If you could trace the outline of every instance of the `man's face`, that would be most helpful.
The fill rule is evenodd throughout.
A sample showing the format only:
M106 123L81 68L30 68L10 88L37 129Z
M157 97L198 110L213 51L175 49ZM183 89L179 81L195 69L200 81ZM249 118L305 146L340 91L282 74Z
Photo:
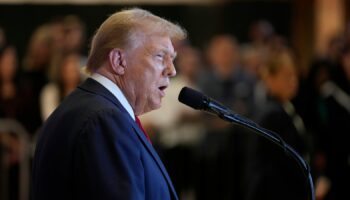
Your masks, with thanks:
M124 90L129 101L132 105L136 115L139 115L161 107L161 100L165 95L165 90L169 84L169 78L175 76L176 72L173 63L176 54L170 38L165 36L154 35L149 37L144 37L140 36L140 41L135 48L126 51L126 68L124 78L125 90Z

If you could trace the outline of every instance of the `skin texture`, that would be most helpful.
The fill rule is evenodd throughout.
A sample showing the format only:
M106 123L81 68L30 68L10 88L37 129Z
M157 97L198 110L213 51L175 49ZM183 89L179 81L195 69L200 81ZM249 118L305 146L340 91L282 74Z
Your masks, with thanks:
M169 79L177 74L173 63L176 55L171 39L167 36L159 35L151 35L139 34L137 37L137 44L127 49L122 49L116 48L111 50L109 54L109 58L108 62L96 71L116 83L128 100L136 115L140 115L153 110L160 108L161 104L161 100L165 95L165 90L169 85Z

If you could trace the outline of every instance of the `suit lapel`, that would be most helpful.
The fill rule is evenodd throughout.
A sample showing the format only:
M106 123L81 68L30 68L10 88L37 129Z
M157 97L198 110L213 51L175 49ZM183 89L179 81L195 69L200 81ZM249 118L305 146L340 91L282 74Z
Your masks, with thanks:
M136 123L132 119L130 122L132 125L138 136L142 142L145 147L152 156L156 162L166 180L171 191L172 195L176 200L178 199L177 195L170 178L164 166L157 153L150 142L149 142L144 133Z
M147 139L144 133L143 132L132 118L127 114L128 117L125 119L130 123L137 134L139 138L147 150L151 155L154 159L161 171L166 180L171 191L173 197L177 200L178 198L169 176L163 164L158 155L151 144ZM106 98L115 104L119 108L124 112L127 113L127 112L116 97L103 86L101 84L94 80L90 78L88 78L83 84L78 87L83 90L88 92L97 94L102 96Z

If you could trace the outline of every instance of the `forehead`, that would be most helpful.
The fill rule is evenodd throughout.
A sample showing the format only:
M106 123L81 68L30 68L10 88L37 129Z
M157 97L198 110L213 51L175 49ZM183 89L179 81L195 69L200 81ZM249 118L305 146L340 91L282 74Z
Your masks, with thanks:
M142 49L153 52L156 51L164 51L165 53L174 54L175 54L175 51L171 40L170 37L161 35L152 35L142 34L135 38L136 39L140 42L138 46Z
M168 52L169 53L174 53L174 48L172 42L170 38L165 36L151 36L148 41L148 45L150 49L151 48L155 50L163 50Z

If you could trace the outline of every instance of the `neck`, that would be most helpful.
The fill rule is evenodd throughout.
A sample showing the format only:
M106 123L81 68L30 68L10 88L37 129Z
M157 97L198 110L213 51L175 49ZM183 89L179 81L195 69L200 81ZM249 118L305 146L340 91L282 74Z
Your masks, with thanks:
M122 76L115 74L108 69L107 67L103 66L102 66L95 72L107 78L111 81L118 86L118 87L122 92L132 108L135 114L135 115L139 116L139 115L143 114L141 106L138 106L136 97L132 90L128 90L125 88L131 88L126 86L128 86L128 82L124 80Z

